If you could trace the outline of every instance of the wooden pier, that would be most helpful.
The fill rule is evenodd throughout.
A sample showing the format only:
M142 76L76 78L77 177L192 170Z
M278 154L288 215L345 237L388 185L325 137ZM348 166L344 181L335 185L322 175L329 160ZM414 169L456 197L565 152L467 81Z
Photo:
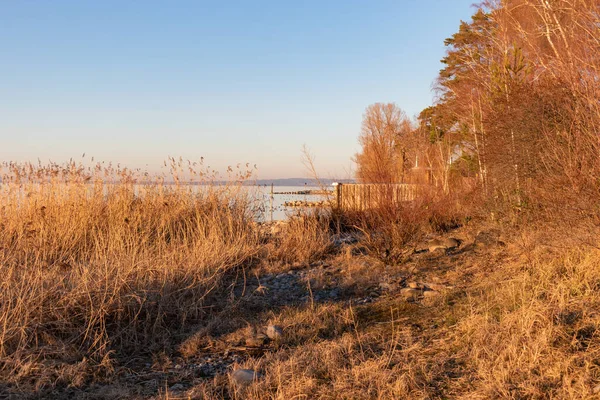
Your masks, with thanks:
M417 193L418 184L343 184L339 183L335 185L334 193L336 194L335 203L338 209L345 211L358 211L392 205L414 200Z

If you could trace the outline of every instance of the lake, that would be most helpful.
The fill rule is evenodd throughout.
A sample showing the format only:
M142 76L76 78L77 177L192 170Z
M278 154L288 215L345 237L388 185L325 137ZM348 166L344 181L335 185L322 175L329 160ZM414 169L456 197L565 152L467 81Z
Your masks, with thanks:
M257 190L256 195L264 208L264 212L261 219L265 221L271 221L284 220L295 213L301 210L301 208L295 207L286 207L285 202L301 201L314 202L325 200L326 196L322 194L296 194L297 192L306 191L320 191L322 188L309 186L273 186L274 195L271 203L271 186L255 186L250 188ZM330 186L326 190L331 190L334 188Z
M262 221L273 221L284 220L298 212L304 209L301 207L287 207L286 203L297 201L316 202L326 200L327 196L322 193L322 188L311 186L274 186L272 199L271 196L271 186L260 185L258 186L242 186L242 190L247 190L251 197L256 200L256 207L259 212L258 219ZM39 190L39 185L32 184L26 189L22 187L18 190L19 196L13 197L13 201L21 196L25 196L30 191ZM206 186L198 185L188 186L193 191L201 190ZM140 190L144 185L134 184L134 193L138 194ZM112 184L104 184L102 190L106 194ZM306 191L318 191L322 194L308 194L298 193ZM0 194L3 190L9 190L7 185L0 184ZM93 191L93 185L89 185L89 194L92 195ZM329 186L325 188L333 194L333 187Z

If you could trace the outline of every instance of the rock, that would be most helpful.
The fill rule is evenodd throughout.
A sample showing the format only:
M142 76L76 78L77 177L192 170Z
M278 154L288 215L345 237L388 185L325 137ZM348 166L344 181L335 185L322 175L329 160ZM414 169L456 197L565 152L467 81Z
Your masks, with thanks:
M439 298L441 297L441 293L440 292L428 290L423 292L423 302L428 305L432 305L436 303Z
M256 335L249 337L245 339L245 345L249 347L261 347L265 344L267 340L267 336L263 334L256 334Z
M358 242L358 239L354 236L350 234L335 234L337 235L333 235L331 239L334 246L337 247L341 247L342 245L349 244L353 244Z
M489 246L496 245L499 241L500 235L500 231L496 229L492 229L488 231L480 231L476 236L474 241L476 245L486 247L484 246Z
M423 291L418 289L408 288L403 288L400 293L407 300L415 300L423 294Z
M451 250L460 247L460 240L453 238L443 238L441 239L434 239L428 243L428 248L430 252L434 252L437 250Z
M442 291L446 289L447 289L446 285L435 283L427 283L426 282L425 287L430 289L434 291Z
M277 325L269 325L266 330L266 333L268 337L272 340L280 340L283 336L283 330L281 326Z
M234 384L239 387L245 387L260 379L263 376L260 373L250 369L239 369L232 372L231 377Z
M178 383L170 387L169 390L175 392L182 391L186 388L182 384Z

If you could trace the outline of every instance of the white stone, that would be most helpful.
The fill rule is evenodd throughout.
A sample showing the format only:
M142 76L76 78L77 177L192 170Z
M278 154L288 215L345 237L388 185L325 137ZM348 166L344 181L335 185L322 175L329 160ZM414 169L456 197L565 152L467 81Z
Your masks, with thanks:
M422 294L426 297L430 298L434 298L440 296L440 293L436 291L426 291Z
M425 286L430 289L436 291L442 291L446 289L446 285L441 284L437 283L429 283L425 284Z
M268 337L272 340L278 340L282 338L283 334L283 330L281 326L275 325L269 325L266 330L266 333Z
M409 288L405 288L401 290L401 294L408 300L409 299L416 299L424 292L421 290Z
M460 247L460 241L456 239L452 238L443 238L441 239L437 239L431 240L428 244L428 248L430 252L434 252L437 250L451 250Z
M260 373L250 369L239 369L232 372L231 377L235 385L243 387L247 386L260 379L263 376Z

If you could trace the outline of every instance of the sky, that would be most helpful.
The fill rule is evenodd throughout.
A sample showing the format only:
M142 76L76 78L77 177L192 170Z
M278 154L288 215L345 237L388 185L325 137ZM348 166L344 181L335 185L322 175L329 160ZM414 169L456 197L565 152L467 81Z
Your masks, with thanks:
M257 178L264 179L308 176L302 161L302 146L308 146L321 177L350 178L354 169L350 158L359 150L358 137L364 108L375 102L394 102L412 117L433 102L432 84L438 74L445 51L443 40L456 32L461 20L468 20L473 13L472 0L384 0L226 1L18 0L0 0L0 161L62 161L87 157L156 172L169 155L197 161L203 156L206 164L219 170L238 163L257 165Z

